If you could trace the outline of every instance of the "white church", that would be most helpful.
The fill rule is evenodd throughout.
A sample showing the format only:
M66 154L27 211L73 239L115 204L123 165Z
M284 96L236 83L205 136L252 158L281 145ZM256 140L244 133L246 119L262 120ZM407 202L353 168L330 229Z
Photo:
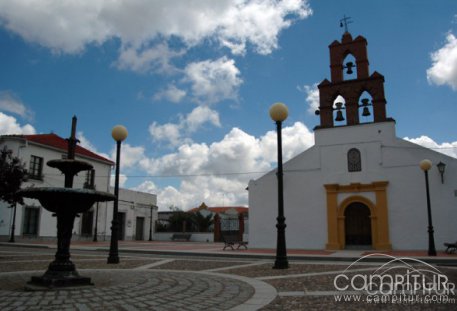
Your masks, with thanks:
M286 220L286 244L289 249L340 250L350 248L381 250L426 250L428 246L428 219L425 174L418 165L422 160L427 159L434 163L428 172L432 221L437 252L444 250L443 242L457 242L457 159L420 146L396 137L396 121L386 116L386 100L384 94L384 77L376 71L370 74L366 39L361 36L354 38L347 31L340 41L335 41L329 46L330 56L331 82L326 79L319 84L320 106L316 113L320 118L320 124L314 129L315 145L288 161L284 165L284 209ZM250 231L249 242L251 248L276 248L276 218L278 214L276 169L259 178L249 182L249 221ZM354 61L344 63L348 58ZM334 100L344 98L339 103Z

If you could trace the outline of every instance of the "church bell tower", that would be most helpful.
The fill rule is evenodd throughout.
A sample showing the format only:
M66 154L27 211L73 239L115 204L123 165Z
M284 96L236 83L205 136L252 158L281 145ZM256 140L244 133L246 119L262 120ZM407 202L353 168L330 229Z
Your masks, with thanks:
M331 128L339 126L352 126L361 124L361 116L366 117L371 116L371 122L378 122L395 121L386 117L386 101L384 93L384 77L379 73L375 71L370 75L369 68L369 63L367 53L367 40L361 36L357 36L354 40L348 30L343 34L341 42L336 40L329 46L330 56L331 82L325 79L318 85L320 100L319 108L315 114L320 116L320 124L315 128ZM361 97L366 93L370 94L371 99ZM351 61L344 62L349 58L355 59L355 63Z

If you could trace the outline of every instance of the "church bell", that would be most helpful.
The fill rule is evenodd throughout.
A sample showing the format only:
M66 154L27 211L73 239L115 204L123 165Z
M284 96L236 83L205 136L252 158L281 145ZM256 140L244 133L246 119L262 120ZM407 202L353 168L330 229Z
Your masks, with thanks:
M336 114L335 122L336 121L342 121L346 120L344 118L341 110L338 110Z
M363 110L362 115L363 117L367 117L371 115L368 107L364 107Z
M354 73L353 72L352 68L354 67L354 63L350 62L347 62L346 65L347 70L346 73L350 75L350 74Z

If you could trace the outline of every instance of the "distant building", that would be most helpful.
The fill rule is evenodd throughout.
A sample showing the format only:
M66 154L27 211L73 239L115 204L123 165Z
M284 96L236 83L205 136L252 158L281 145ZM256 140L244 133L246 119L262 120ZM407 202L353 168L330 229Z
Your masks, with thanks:
M241 206L209 207L203 202L199 207L193 208L187 211L162 211L158 212L157 231L155 235L155 239L160 240L170 240L172 236L172 232L178 228L177 232L192 232L190 240L204 242L212 241L221 242L221 234L225 232L238 233L243 240L247 241L249 229L248 225L249 213L249 208ZM207 226L206 220L203 226L208 229L204 230L199 229L197 223L193 223L192 213L193 214L198 212L205 217L210 216L211 225ZM172 220L177 221L177 224Z
M210 212L214 214L219 214L221 217L237 215L241 214L246 218L244 219L248 219L249 213L249 208L242 206L235 206L213 207L209 207L203 202L199 207L193 208L188 211L189 212L200 212L206 214Z
M200 212L203 216L212 215L214 222L212 230L214 231L214 241L218 242L222 241L222 234L230 232L230 234L236 233L240 235L240 240L248 241L249 231L249 208L242 206L209 207L204 202L198 207L187 211L193 213Z
M149 233L153 234L158 217L157 196L153 194L120 188L119 191L119 201L118 205L119 217L119 240L149 240ZM108 209L112 211L113 202L108 202ZM112 187L110 192L114 193L114 189Z
M13 151L13 155L21 159L26 165L28 172L29 180L22 185L23 188L30 187L64 187L64 177L58 170L45 165L50 160L61 159L67 157L67 140L55 134L39 134L37 135L6 135L0 136L0 149L4 146ZM143 238L149 238L146 234L149 229L150 206L157 206L157 199L155 195L120 189L120 201L119 208L125 224L122 237L126 239L132 239L141 236L139 228L143 221ZM56 218L49 212L43 208L37 200L25 199L23 205L17 204L15 228L15 236L25 238L38 238L43 239L56 237ZM86 161L93 166L94 171L84 171L75 176L73 188L83 188L88 186L93 178L96 190L109 192L113 192L110 187L111 170L114 164L111 160L107 159L80 146L76 146L75 159ZM112 218L112 203L102 202L95 204L89 211L76 218L74 226L74 239L81 238L87 239L92 238L96 227L98 237L103 240L109 238ZM10 236L12 227L13 209L4 202L0 200L0 236ZM131 202L134 210L125 208L124 201ZM153 208L153 217L157 217L155 212L157 208ZM156 218L153 218L153 225Z
M366 39L360 36L354 39L347 31L340 42L335 41L329 46L330 54L331 82L326 79L319 84L320 104L319 109L320 125L315 128L315 145L297 156L284 163L284 206L286 221L287 248L336 250L350 248L383 250L398 249L412 250L428 248L428 224L425 180L424 173L419 167L420 160L429 159L434 163L429 172L431 206L436 248L443 249L443 243L457 240L457 160L437 152L396 137L396 124L394 120L386 116L386 100L384 94L384 77L377 72L369 73ZM275 171L249 182L250 231L249 242L251 247L264 248L276 248L277 182ZM440 162L446 164L445 173L441 174L436 166Z

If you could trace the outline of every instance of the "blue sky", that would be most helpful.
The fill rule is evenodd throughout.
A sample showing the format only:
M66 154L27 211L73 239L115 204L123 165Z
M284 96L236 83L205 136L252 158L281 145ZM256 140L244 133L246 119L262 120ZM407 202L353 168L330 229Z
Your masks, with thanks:
M341 38L344 30L338 26L344 14L352 19L349 29L354 38L360 34L367 39L370 72L377 71L384 75L388 115L397 121L397 135L453 156L457 155L456 125L455 121L457 82L457 2L452 0L320 1L145 1L42 1L0 0L0 134L41 133L54 132L63 137L69 136L71 116L78 115L78 134L82 145L112 158L114 143L110 135L113 125L122 124L128 128L129 135L123 146L122 162L123 186L157 194L160 210L174 205L187 210L204 202L214 206L247 204L247 181L275 167L275 128L268 115L269 106L279 100L289 106L289 116L284 125L284 150L286 159L313 145L312 130L318 121L311 107L316 100L315 84L330 76L328 44Z

